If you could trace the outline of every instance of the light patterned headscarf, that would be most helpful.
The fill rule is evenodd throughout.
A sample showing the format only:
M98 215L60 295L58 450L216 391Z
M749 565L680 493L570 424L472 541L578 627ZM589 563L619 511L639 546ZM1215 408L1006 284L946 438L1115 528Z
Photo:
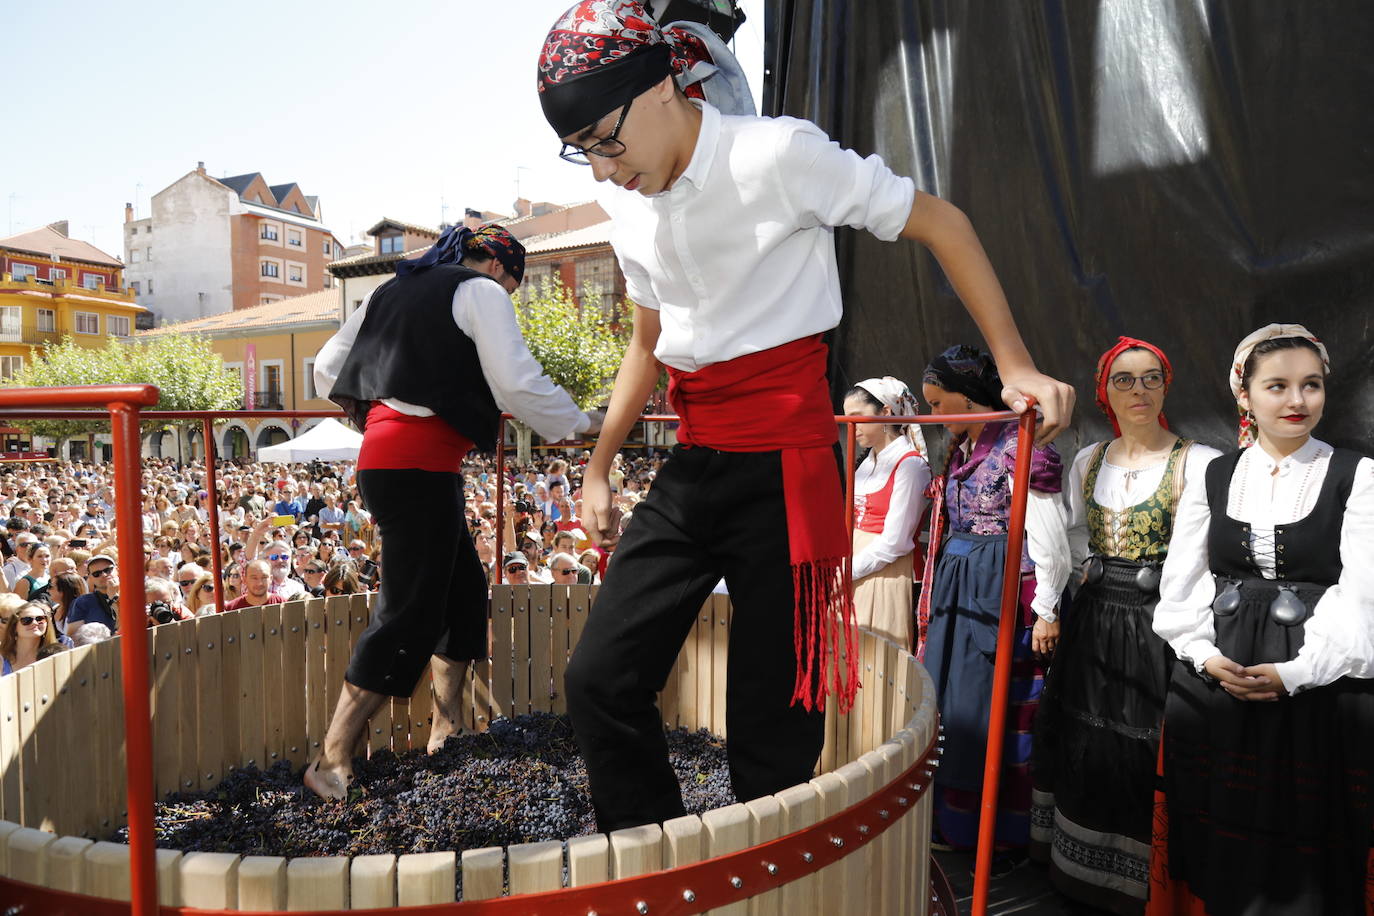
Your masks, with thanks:
M863 389L891 410L893 416L915 416L919 414L919 404L907 385L902 381L891 376L867 379L858 383L855 387ZM926 457L928 453L922 432L919 424L906 424L905 435L915 449L922 457Z
M1238 443L1242 449L1255 443L1256 439L1253 419L1247 411L1238 404L1243 388L1244 366L1254 349L1260 344L1270 340L1284 338L1301 338L1312 342L1317 348L1325 371L1329 372L1330 364L1328 352L1323 342L1302 325L1273 323L1255 331L1240 342L1235 351L1228 381L1235 398L1240 416L1238 435Z

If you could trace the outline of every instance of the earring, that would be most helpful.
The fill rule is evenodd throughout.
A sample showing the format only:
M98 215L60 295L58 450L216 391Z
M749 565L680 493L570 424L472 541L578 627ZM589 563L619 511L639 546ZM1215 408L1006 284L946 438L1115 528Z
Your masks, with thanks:
M972 411L973 406L971 400L971 399L966 398L966 411Z

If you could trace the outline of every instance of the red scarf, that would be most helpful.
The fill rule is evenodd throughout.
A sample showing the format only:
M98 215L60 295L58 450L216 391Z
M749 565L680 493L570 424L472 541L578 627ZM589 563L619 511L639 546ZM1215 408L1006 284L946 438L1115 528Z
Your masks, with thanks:
M1160 362L1165 380L1163 390L1166 394L1172 382L1173 372L1171 364L1162 350L1149 342L1121 335L1116 344L1103 353L1098 362L1096 372L1096 400L1098 405L1108 417L1112 425L1114 436L1120 437L1121 433L1118 419L1110 405L1107 391L1110 369L1117 356L1129 349L1138 348L1144 349L1155 355ZM1157 418L1160 426L1167 430L1171 429L1162 410Z
M826 375L828 348L818 335L688 372L669 368L669 400L679 417L678 441L682 444L738 452L781 451L783 483L795 601L794 646L797 664L793 703L800 701L807 711L824 708L827 693L837 695L841 714L850 711L858 685L857 630L850 584L850 549L844 517L845 503L832 448L838 438ZM833 678L826 678L833 657ZM843 648L843 665L837 658Z

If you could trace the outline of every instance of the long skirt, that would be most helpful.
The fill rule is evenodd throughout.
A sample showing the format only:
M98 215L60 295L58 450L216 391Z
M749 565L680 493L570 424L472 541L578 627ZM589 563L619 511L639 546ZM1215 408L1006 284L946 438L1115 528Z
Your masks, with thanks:
M1149 913L1177 912L1193 897L1213 916L1361 914L1369 903L1371 737L1374 733L1374 690L1370 681L1347 678L1271 702L1238 701L1183 661L1176 663L1166 705L1162 750L1163 824L1155 854L1163 868L1156 868ZM1290 660L1298 653L1304 637L1303 626L1276 623L1268 612L1278 583L1249 578L1242 583L1240 608L1229 615L1215 614L1217 645L1222 654L1241 665ZM1325 589L1290 581L1299 598L1310 609Z
M913 566L912 554L908 553L883 568L854 581L854 603L858 625L890 640L908 650L912 650ZM858 553L878 535L856 529L854 533L854 554Z
M1142 913L1148 893L1154 783L1162 718L1174 653L1151 629L1157 589L1142 590L1135 579L1143 564L1104 557L1102 579L1083 585L1063 619L1060 640L1047 676L1036 722L1032 760L1033 798L1030 854L1048 864L1054 885L1069 896L1099 908L1122 914Z
M936 778L935 814L937 826L947 843L967 849L976 846L996 645L1006 544L1006 537L955 533L946 540L936 569L924 662L934 682L947 744ZM1043 671L1034 660L1030 647L1034 577L1022 576L1013 652L1012 679L1005 729L995 839L1001 848L1025 847L1029 838L1031 730L1042 686Z

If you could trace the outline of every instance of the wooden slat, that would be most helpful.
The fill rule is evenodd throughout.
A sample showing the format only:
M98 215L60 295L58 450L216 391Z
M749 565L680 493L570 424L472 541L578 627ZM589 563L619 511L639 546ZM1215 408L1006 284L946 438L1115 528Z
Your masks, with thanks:
M783 817L781 805L774 796L767 796L745 803L750 815L750 845L759 846L781 836ZM752 897L749 902L749 916L781 916L783 892L780 888Z
M503 896L505 852L500 846L463 851L461 860L463 879L463 901L469 901L495 899Z
M126 791L123 744L123 706L120 685L122 680L119 665L119 638L113 638L92 646L94 662L92 685L94 703L92 732L96 735L97 758L105 762L93 772L92 791L98 797L96 835L105 836L122 825L124 819L120 816Z
M426 750L432 729L433 700L432 687L432 673L431 666L427 664L406 708L406 715L409 733L409 746L416 750Z
M283 681L283 733L282 756L291 762L293 769L301 767L308 761L308 745L306 740L305 658L304 601L293 600L282 607L283 643L282 661Z
M22 822L22 773L21 748L18 703L18 680L13 677L0 677L0 726L0 815L6 820L17 824Z
M701 818L695 815L687 815L663 822L663 868L674 868L702 861L706 856L706 831Z
M334 713L337 698L340 694L351 651L349 625L351 609L350 597L345 596L334 596L326 599L325 627L327 648L325 681L328 713L325 728L327 734L329 721Z
M564 678L570 656L571 636L571 621L569 609L572 601L573 586L556 585L552 587L551 606L551 660L552 664L551 687L551 711L558 715L566 714L567 706L564 683Z
M245 856L240 862L238 870L238 904L241 909L280 911L287 908L287 861L284 857L264 856Z
M308 756L312 759L321 753L326 728L331 709L338 698L327 694L326 660L327 642L325 598L314 598L306 602L305 617L305 677L306 729L308 745Z
M662 838L663 832L659 825L652 824L643 826L618 830L609 834L611 850L611 878L618 879L660 870L663 866Z
M389 749L391 745L392 733L392 723L391 706L389 702L383 702L376 713L369 719L366 735L366 742L369 749L369 755L383 749Z
M456 890L456 853L452 851L403 855L397 861L397 905L401 907L437 903L455 902Z
M223 662L223 640L221 615L210 615L180 625L189 630L193 628L197 647L195 662L197 721L197 783L202 790L213 789L223 778L222 763L224 755L221 715L225 702L221 694Z
M180 905L210 909L237 909L237 870L240 859L236 854L195 852L184 854L180 864L181 893Z
M44 754L50 754L53 750L67 760L75 749L85 744L87 723L73 718L73 652L65 651L52 658L54 700L49 732L50 749ZM82 799L66 788L63 767L51 767L49 777L55 787L53 814L56 833L78 838L82 833Z
M530 701L531 711L550 711L552 707L553 682L552 677L553 585L530 586L529 624L530 628L529 646L530 658Z
M67 747L74 758L79 755L81 759L98 759L99 731L94 728L96 704L95 688L96 674L94 646L86 646L64 652L61 657L68 661L72 673L66 683L66 693L62 694L62 718L67 726ZM86 791L69 793L69 822L64 832L74 835L95 838L101 812L96 809L95 779L86 784ZM8 768L4 717L0 717L0 772ZM4 817L3 791L0 789L0 817ZM0 693L0 709L13 709L4 705L3 693Z
M491 652L491 718L512 715L514 706L514 673L512 655L514 638L511 586L499 585L493 587L491 601L491 625L492 629Z
M221 683L216 693L221 700L217 717L222 734L220 772L226 775L239 768L243 762L239 740L241 732L240 714L241 688L241 635L240 631L241 615L235 611L217 615L220 628L220 637L217 645L220 653Z
M727 737L726 696L731 605L728 595L712 595L712 633L711 640L713 657L712 666L712 733L723 738Z
M157 880L159 904L165 906L178 906L181 899L181 861L184 854L179 851L159 848L155 850L155 868ZM127 856L124 866L127 872ZM90 882L88 864L88 884Z
M747 848L750 842L751 816L744 804L735 804L726 807L707 811L701 818L705 833L707 858L712 858ZM747 900L707 911L718 916L747 916L750 908ZM744 882L743 890L760 887L764 875L761 869L753 872L740 866L737 876ZM840 912L836 909L826 912Z
M713 598L708 597L699 611L694 629L696 634L695 642L697 659L695 684L696 696L696 720L692 728L704 728L710 731L713 727L714 664L714 649L712 641L713 629Z
M870 771L860 763L855 761L843 765L835 771L835 776L841 780L845 788L845 806L851 806L870 796L876 789ZM871 843L843 858L845 878L844 887L870 887L872 880L872 866L875 854ZM900 817L905 809L896 808L889 812L894 817Z
M609 838L604 834L595 834L567 840L567 854L569 874L568 886L573 887L600 883L606 881L609 875Z
M172 626L156 626L151 632L150 653L154 683L152 694L154 779L158 798L179 791L181 702L180 695L182 691L179 635ZM98 691L105 689L103 685L96 687Z
M86 881L86 864L85 853L93 844L92 840L69 836L64 836L57 839L47 848L46 859L46 887L76 893L84 893Z
M813 825L819 820L820 800L814 787L808 784L801 784L784 790L775 796L782 808L784 835ZM817 898L818 878L813 874L784 885L782 910L787 913L805 913L811 910Z
M702 678L698 651L699 629L695 622L681 647L675 667L678 677L678 697L677 722L680 727L690 730L696 730L701 720L698 703L698 682L709 684L709 667L706 671L705 680Z
M568 604L568 633L569 659L575 651L585 629L590 612L592 601L596 586L571 586ZM566 692L566 686L560 682L559 689L561 694Z
M36 790L39 778L39 759L33 733L37 716L34 689L34 666L29 666L9 676L18 679L19 725L21 746L22 824L26 827L35 828L39 826L41 815L37 808Z
M845 858L821 870L818 874L820 912L841 912L854 889L848 887ZM847 797L846 786L841 778L834 773L820 774L810 782L817 792L821 818L829 817L845 809Z
M512 845L506 850L509 866L509 894L513 896L521 894L557 890L562 887L563 858L563 848L561 840Z
M349 907L350 861L348 857L333 857L292 858L287 867L287 908L291 910L318 910L345 909Z
M178 736L180 749L178 763L178 790L193 791L200 783L197 741L200 700L197 691L197 676L198 662L195 620L160 626L176 633L180 646L177 658L180 669L177 679L180 683Z
M491 657L473 661L472 668L473 704L473 728L478 731L486 731L492 716L492 666Z
M665 681L663 688L658 694L657 699L658 707L666 728L675 728L678 724L678 698L680 674L678 668L680 662L681 652L677 658Z
M102 697L102 714L109 715L114 726L109 731L110 748L107 753L108 765L114 772L111 816L116 828L127 824L127 750L124 738L123 672L119 644L114 640L107 640L101 645L111 645L108 657L108 679L102 671L102 682L108 684L107 695Z
M100 840L86 850L86 894L116 901L130 901L130 865L129 846ZM179 897L170 905L180 905Z
M368 592L353 595L347 599L350 615L348 623L349 629L349 657L359 638L366 629L371 619L371 615L375 600L374 593Z
M389 908L396 906L396 856L391 854L373 854L353 857L350 873L350 905L352 909Z
M35 826L44 831L57 832L60 818L60 798L65 795L57 781L63 774L68 749L61 747L61 728L58 716L52 715L56 688L54 679L56 659L46 659L31 666L33 673L34 728L32 742L35 747L35 759L38 763L31 782L30 790L36 815Z
M532 656L530 612L533 586L513 584L512 591L514 701L512 706L513 716L527 714L530 710L531 687L530 672L530 661Z
M882 842L873 843L873 856L870 873L879 885L874 898L876 913L889 914L893 912L895 900L892 886L895 853L889 846ZM888 783L888 766L882 748L878 748L863 755L858 762L870 771L872 780L871 788L875 789Z
M261 607L246 607L240 611L240 694L241 698L240 721L241 762L243 766L252 765L266 771L270 763L266 755L265 703L264 696L264 654L262 648L263 620Z
M57 838L54 834L31 828L22 828L9 833L7 840L7 860L10 876L42 887L46 883L47 851L51 845ZM29 669L25 668L18 673L22 674Z
M0 874L9 875L7 861L7 843L9 835L15 831L21 829L21 825L15 822L7 820L0 820Z
M473 731L476 727L475 712L476 693L474 673L470 663L465 670L462 679L460 701L460 721L463 728Z
M284 658L284 640L282 626L282 604L271 604L263 607L263 630L261 638L263 661L265 728L264 732L265 750L268 766L281 759L284 749L284 716L285 700L283 696L285 685Z

